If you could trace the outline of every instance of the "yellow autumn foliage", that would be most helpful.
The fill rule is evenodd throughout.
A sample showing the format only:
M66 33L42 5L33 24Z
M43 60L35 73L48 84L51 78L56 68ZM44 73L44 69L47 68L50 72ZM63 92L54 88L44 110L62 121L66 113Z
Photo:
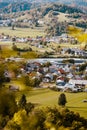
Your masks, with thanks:
M87 43L87 33L83 32L83 30L79 28L73 26L69 26L68 29L68 31L69 35L70 35L78 39L78 41L82 43L83 45L83 42Z
M22 110L18 111L18 112L14 114L13 121L17 123L18 125L22 124L23 121L26 120L27 116L26 115L26 111L25 110Z

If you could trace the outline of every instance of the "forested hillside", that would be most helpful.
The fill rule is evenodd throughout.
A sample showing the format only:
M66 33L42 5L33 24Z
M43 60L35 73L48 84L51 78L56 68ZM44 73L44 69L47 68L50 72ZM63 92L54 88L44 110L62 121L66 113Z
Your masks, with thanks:
M0 12L3 13L8 13L22 11L29 10L29 9L37 7L38 3L40 5L42 5L46 3L57 3L69 5L69 6L74 7L78 9L78 8L86 12L87 1L86 0L82 1L84 0L78 0L80 1L74 0L75 1L71 0L65 0L67 1L63 0L62 1L60 0L31 0L33 1L29 0L20 0L22 1L18 0L20 1L15 0L11 0L5 1L7 0L2 0L0 3Z

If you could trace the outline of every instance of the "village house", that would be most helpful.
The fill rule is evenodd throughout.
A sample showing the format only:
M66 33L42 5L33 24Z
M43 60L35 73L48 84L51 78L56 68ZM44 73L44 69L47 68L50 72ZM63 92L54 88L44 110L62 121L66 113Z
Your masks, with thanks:
M87 57L87 55L86 51L76 48L63 48L61 52L62 54L66 54L67 52L68 55L72 55L73 57L73 55L78 57L79 56L85 57L83 56Z
M5 27L9 26L10 23L11 25L11 20L9 19L5 20L0 20L0 25L1 27L5 26Z
M87 80L80 80L70 79L69 82L70 83L77 85L83 86L81 85L87 85Z
M38 24L43 25L44 23L44 21L39 19L38 22Z

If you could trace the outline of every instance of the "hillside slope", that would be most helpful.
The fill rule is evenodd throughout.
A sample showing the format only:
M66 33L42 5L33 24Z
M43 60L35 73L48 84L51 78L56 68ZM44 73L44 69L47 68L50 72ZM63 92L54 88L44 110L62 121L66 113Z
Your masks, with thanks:
M57 3L69 5L73 7L79 8L86 12L87 8L87 0L78 0L80 1L76 0L18 0L20 1L16 0L7 0L9 1L5 0L1 0L0 3L0 9L2 8L2 11L1 9L0 11L1 13L5 12L3 13L8 13L20 11L23 11L31 9L33 5L33 9L35 5L37 7L38 4L43 5L41 4L48 3L52 3L50 2L55 3Z
M83 12L79 9L75 7L68 6L63 4L59 4L53 3L55 4L51 3L53 4L50 3L45 5L44 4L37 6L39 5L37 4L26 2L20 2L22 3L18 2L14 2L16 3L12 3L0 9L0 12L3 13L8 13L17 12L29 10L33 8L37 8L38 7L38 10L44 13L43 14L43 15L47 14L50 10L63 12L64 13L68 12L69 13L81 13Z
M21 11L30 10L30 9L32 5L32 3L26 2L15 2L17 3L13 3L9 4L6 6L0 9L0 12L7 13L17 12Z

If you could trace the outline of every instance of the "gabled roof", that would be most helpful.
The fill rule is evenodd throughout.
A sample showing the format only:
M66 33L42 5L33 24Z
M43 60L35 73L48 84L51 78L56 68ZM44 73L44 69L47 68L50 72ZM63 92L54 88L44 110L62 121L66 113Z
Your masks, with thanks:
M57 70L62 74L65 74L65 71L61 68Z

